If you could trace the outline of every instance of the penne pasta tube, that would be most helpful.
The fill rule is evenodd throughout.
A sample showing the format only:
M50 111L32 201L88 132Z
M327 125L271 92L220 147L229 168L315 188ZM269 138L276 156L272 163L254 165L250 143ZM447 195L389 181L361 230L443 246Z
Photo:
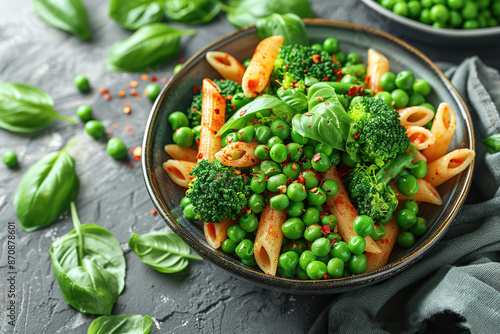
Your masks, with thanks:
M338 230L344 241L348 242L353 237L357 235L354 230L353 225L353 221L358 215L348 196L342 181L342 179L334 166L330 166L328 170L324 174L323 180L330 179L336 181L338 185L338 190L336 194L331 196L327 196L326 206L330 207L329 212L337 218L337 224ZM366 245L365 251L371 253L380 254L381 250L370 236L365 237Z
M170 159L163 163L163 167L166 172L173 182L182 187L188 188L187 187L194 177L188 174L191 172L192 168L196 166L196 163L187 161L177 160Z
M389 184L395 193L398 200L402 200L413 199L419 202L424 202L433 204L438 205L442 205L443 203L442 199L439 193L433 185L424 179L417 179L418 185L418 189L417 193L413 196L409 197L401 194L398 189L396 185L392 182Z
M428 171L425 180L427 181L435 187L440 185L463 171L471 164L475 156L475 151L468 149L457 149L433 161L428 164Z
M229 218L225 218L219 223L204 222L204 234L208 244L215 249L217 249L221 246L223 242L227 237L227 232L228 228L237 222Z
M197 162L197 158L198 152L196 149L190 148L184 148L179 146L175 144L167 144L169 145L165 145L164 149L166 153L170 155L173 159L177 160L181 160L193 162Z
M281 225L287 220L287 214L285 210L275 211L270 205L266 205L262 212L257 231L254 246L254 255L257 265L267 274L275 276L276 274L283 236Z
M256 145L253 143L248 143L239 141L230 143L225 147L215 154L216 159L226 166L239 167L248 167L253 166L259 164L261 160L255 156L255 149Z
M434 118L434 112L430 109L426 107L420 106L412 106L408 107L396 109L400 116L400 120L402 125L406 127L407 126L423 126Z
M383 74L389 71L390 67L389 60L381 53L375 50L370 48L367 54L367 73L366 78L367 84L367 88L373 91L373 94L377 94L378 92L383 91L380 85L380 80Z
M244 93L247 98L255 97L264 90L268 83L274 67L274 63L276 59L283 41L283 36L271 36L261 41L255 50L249 65L244 74L242 81L242 88Z
M431 128L431 132L436 138L436 142L422 152L424 156L426 156L427 160L431 162L445 155L448 151L449 145L456 129L456 118L455 113L452 108L448 103L443 102L439 105Z
M416 158L412 161L413 163L417 161L423 161L427 163L427 158L419 151L417 151L417 155Z
M221 96L219 88L209 79L204 79L202 86L202 111L200 137L197 160L204 159L210 162L214 159L215 155L221 148L221 138L215 135L225 122L225 110L226 106L224 98Z
M231 55L225 52L217 51L210 51L205 55L206 59L211 66L225 79L231 80L236 82L241 85L243 76L246 70L244 66L235 58Z
M367 267L366 272L370 272L387 264L388 260L393 248L396 244L399 232L399 227L396 221L395 216L393 216L390 221L383 225L385 229L386 233L384 237L376 241L377 246L382 250L380 254L367 253L366 256L368 263Z
M436 137L427 129L423 127L419 126L407 126L406 129L406 133L410 140L411 144L415 146L417 150L422 150L427 148L432 145L436 142Z

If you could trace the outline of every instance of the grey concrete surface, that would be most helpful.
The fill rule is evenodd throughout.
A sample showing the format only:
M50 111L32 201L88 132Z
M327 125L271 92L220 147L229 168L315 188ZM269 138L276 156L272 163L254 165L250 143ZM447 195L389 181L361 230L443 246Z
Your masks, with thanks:
M79 313L64 302L50 263L49 250L53 240L73 229L67 212L51 226L31 233L16 229L16 316L15 327L8 324L6 305L9 286L6 282L7 272L7 223L16 221L12 205L13 194L21 178L28 168L45 154L62 148L73 139L79 139L69 153L75 158L81 185L77 205L82 222L94 222L108 229L120 240L126 255L127 266L126 287L113 309L113 314L147 314L154 318L153 333L302 333L307 331L319 313L327 306L334 296L297 296L267 291L235 278L205 261L192 261L191 266L182 273L170 275L158 273L140 262L126 244L132 233L142 233L167 228L161 217L152 215L153 206L145 189L139 163L131 161L132 167L109 157L105 150L105 141L96 141L85 135L81 121L76 126L57 120L44 130L34 134L15 134L0 129L0 154L9 149L17 151L20 163L18 168L11 170L0 164L0 332L22 334L85 333L94 316ZM113 132L110 136L121 138L130 149L139 146L151 104L146 98L136 99L129 96L123 100L116 95L132 80L140 81L137 91L141 93L145 85L138 74L110 72L105 66L106 55L112 43L131 34L109 18L107 0L86 0L93 36L90 41L83 42L71 35L48 26L33 13L28 0L6 1L0 1L0 82L21 82L35 86L47 92L54 98L56 110L76 120L75 111L80 104L89 104L94 109L94 116ZM311 0L316 17L354 22L398 34L386 21L359 2L352 0ZM499 46L478 48L448 49L409 41L435 61L457 62L476 53L492 66L500 69ZM235 30L222 15L203 27L196 27L196 36L183 38L179 57L188 58L203 46ZM72 79L79 72L89 77L93 89L87 94L80 94L72 84ZM148 74L169 78L176 61ZM98 91L100 87L108 87L113 97L107 102ZM128 100L132 103L130 115L121 111Z

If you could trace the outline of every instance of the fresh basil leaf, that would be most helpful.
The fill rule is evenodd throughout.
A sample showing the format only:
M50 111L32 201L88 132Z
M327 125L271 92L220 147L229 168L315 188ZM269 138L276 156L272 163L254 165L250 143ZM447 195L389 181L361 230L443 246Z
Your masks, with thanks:
M13 203L14 209L20 226L24 231L29 232L39 229L48 225L55 221L69 206L71 201L76 198L79 188L79 182L75 167L75 163L72 157L65 152L69 147L61 151L48 154L35 163L26 173L23 177L15 193Z
M50 252L54 272L60 287L63 296L67 304L84 313L109 315L118 295L123 291L125 280L125 273L126 267L124 254L119 242L109 231L95 224L81 224L76 209L74 202L71 202L71 211L74 229L58 239L51 245Z
M108 67L117 71L128 71L132 72L145 71L164 64L170 60L178 53L180 45L180 37L183 35L191 35L196 34L194 30L181 31L162 23L154 23L143 26L128 38L119 42L115 43L111 49L107 59Z
M230 23L239 28L255 24L258 19L267 17L275 13L279 14L292 13L297 15L302 18L312 18L313 15L310 4L308 0L231 0L227 6L222 6L223 10L227 11L227 17Z
M189 265L188 259L195 259L202 260L199 256L190 254L190 247L179 237L174 233L169 231L167 232L158 232L140 235L135 234L131 236L128 243L130 247L138 256L141 261L157 271L164 273L172 273L179 272Z
M50 25L54 27L71 33L82 39L89 39L91 35L88 20L86 8L82 0L31 0L31 3L36 14Z
M281 99L291 107L297 111L301 112L307 109L308 103L306 95L298 89L294 88L283 89L281 86L277 91L277 96Z
M14 132L34 132L44 128L57 118L76 124L75 121L57 113L53 108L53 100L48 94L34 87L22 84L14 83L0 83L0 128Z
M486 148L490 154L494 154L495 153L500 152L500 134L495 134L491 136L483 140L482 139L482 143Z
M143 316L139 315L114 315L110 316L100 316L92 322L88 329L87 334L146 334L150 333L153 323L152 318L147 315Z
M239 109L222 127L217 134L219 136L232 129L240 129L247 125L250 122L257 118L269 117L279 111L293 116L298 112L292 108L286 103L275 96L269 95L264 95L257 98Z
M169 20L179 23L194 25L208 23L218 15L221 9L221 4L219 0L166 0L164 3L165 14Z
M257 20L256 24L257 34L260 39L264 39L271 36L280 35L284 37L283 45L297 44L298 45L309 45L309 41L306 28L304 23L300 17L294 14L272 14L271 16Z
M111 0L109 4L109 16L125 28L136 30L144 25L161 21L164 15L161 7L162 1L156 0Z
M345 145L349 131L349 127L351 120L338 99L334 88L325 83L317 83L310 87L308 93L308 112L304 114L299 114L294 117L292 123L293 129L303 136L309 138L313 139L339 150L345 151Z

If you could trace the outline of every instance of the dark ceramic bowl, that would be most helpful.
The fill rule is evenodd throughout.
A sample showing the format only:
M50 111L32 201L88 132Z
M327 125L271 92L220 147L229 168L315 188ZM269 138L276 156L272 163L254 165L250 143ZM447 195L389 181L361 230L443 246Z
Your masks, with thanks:
M390 277L402 271L422 257L443 236L463 202L471 182L473 165L459 176L438 187L444 201L443 207L424 205L421 209L422 216L428 218L429 230L425 236L420 237L412 248L408 249L395 248L387 265L375 271L347 278L311 281L305 281L275 277L262 273L259 268L248 267L235 258L219 250L212 249L205 240L203 226L200 222L193 223L184 218L179 203L184 194L184 190L172 182L162 168L162 163L170 157L164 152L164 145L172 142L172 132L167 122L167 117L172 111L188 109L193 94L192 85L200 86L203 78L219 78L218 74L213 70L205 60L205 52L212 50L223 50L242 60L250 57L259 41L254 27L249 27L230 34L206 47L191 58L163 89L153 107L147 123L143 144L142 166L147 189L157 210L169 227L195 251L206 259L234 275L266 288L297 294L314 294L335 293L368 285ZM429 81L433 88L430 99L435 106L442 101L448 102L457 113L457 130L451 144L451 149L462 147L474 149L474 138L470 116L460 96L443 74L427 57L406 43L386 33L361 26L348 23L316 19L306 20L308 32L312 43L322 41L326 38L333 36L338 39L343 50L360 54L366 63L366 50L371 47L383 52L390 60L392 70L396 72L405 69L413 71L418 77Z
M463 47L478 46L482 45L497 44L500 42L500 26L474 29L449 29L435 28L430 25L425 24L413 19L401 16L396 14L392 11L384 7L374 0L362 0L362 2L370 8L389 20L390 23L396 26L401 33L421 41L439 45Z

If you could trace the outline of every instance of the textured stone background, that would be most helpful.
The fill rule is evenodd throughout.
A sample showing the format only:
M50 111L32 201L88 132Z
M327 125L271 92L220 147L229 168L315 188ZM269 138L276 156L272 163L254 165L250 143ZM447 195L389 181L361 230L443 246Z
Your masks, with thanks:
M0 130L0 154L9 149L16 150L20 163L19 168L11 170L0 164L0 309L0 333L85 333L94 316L79 313L64 302L50 264L49 249L53 240L73 229L67 213L51 226L29 234L17 228L17 322L15 327L8 326L5 314L7 258L6 253L7 222L16 220L11 203L15 188L28 168L45 154L60 149L76 137L79 141L70 151L76 161L81 184L77 205L82 222L94 222L110 230L121 242L126 255L127 267L126 288L114 307L113 314L149 314L155 321L153 333L215 333L219 332L264 333L303 333L310 327L319 312L326 307L333 296L294 296L260 289L233 277L205 261L193 261L189 269L179 274L169 275L159 273L142 264L126 245L131 233L144 233L165 228L165 223L157 216L151 215L152 205L144 185L139 164L133 161L133 168L109 157L105 151L105 143L92 140L84 133L83 124L73 125L57 120L44 130L32 135L15 134ZM32 12L28 0L0 1L0 81L21 82L35 86L51 94L60 113L76 119L74 112L78 106L85 103L92 106L95 118L101 120L107 129L114 131L111 136L123 139L129 148L139 146L151 104L146 98L119 99L116 93L132 80L138 80L140 85L137 91L141 93L145 83L140 80L140 74L125 74L108 71L105 66L105 58L111 44L131 34L109 18L107 12L107 0L86 0L93 36L90 41L83 42L73 36L47 26ZM384 19L370 12L362 3L352 0L311 0L316 17L355 22L398 34ZM500 46L456 49L430 46L408 40L435 61L457 62L476 53L490 65L500 69ZM222 14L216 20L198 29L196 36L183 38L179 57L188 58L203 46L234 30ZM89 94L80 94L71 83L77 73L88 75L93 88ZM170 77L174 62L153 73L161 77ZM110 101L105 101L97 90L107 86L114 98ZM122 111L125 101L132 101L132 113L126 116Z

